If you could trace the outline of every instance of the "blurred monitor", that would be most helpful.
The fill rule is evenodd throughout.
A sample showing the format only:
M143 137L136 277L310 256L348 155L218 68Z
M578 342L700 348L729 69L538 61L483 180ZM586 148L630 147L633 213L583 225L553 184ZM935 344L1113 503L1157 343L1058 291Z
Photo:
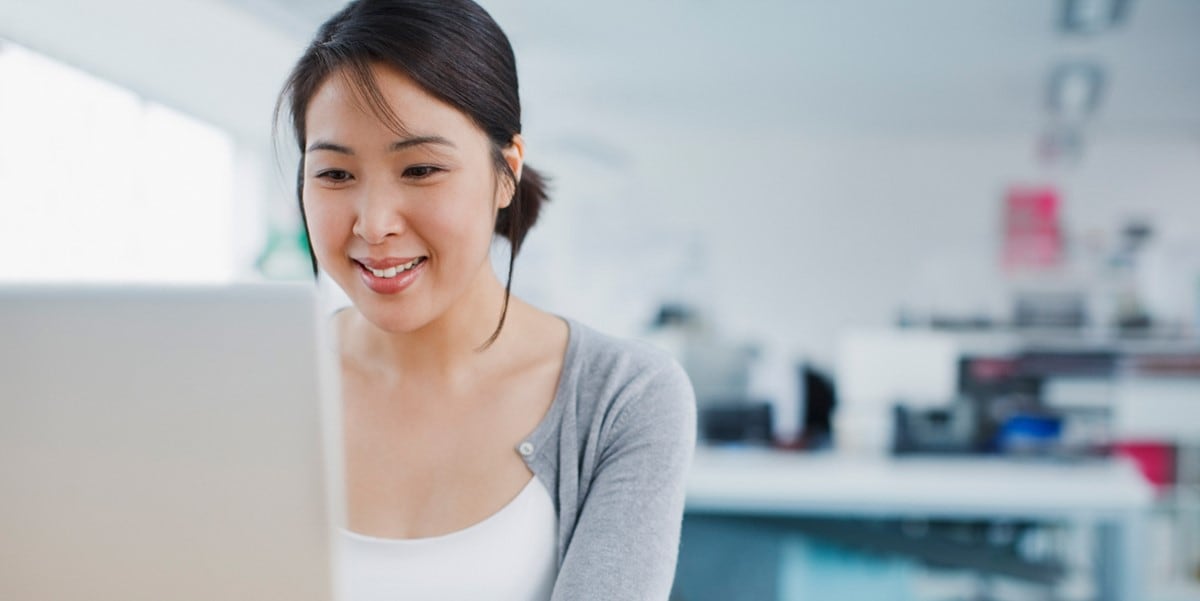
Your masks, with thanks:
M31 601L86 599L90 601L275 599L327 601L333 597L331 543L341 495L332 377L318 354L317 309L312 285L242 285L226 287L0 287L0 546L0 599Z
M890 415L892 405L897 401L903 401L911 406L941 406L953 399L956 393L959 349L952 336L941 333L916 330L866 330L849 332L841 339L838 351L837 378L840 397L847 409L854 410L864 407L875 407L884 415Z
M952 402L956 394L959 348L952 336L944 333L918 330L852 330L842 336L838 345L835 374L838 406L833 418L838 448L883 453L891 448L895 404L901 404L916 409L941 408Z

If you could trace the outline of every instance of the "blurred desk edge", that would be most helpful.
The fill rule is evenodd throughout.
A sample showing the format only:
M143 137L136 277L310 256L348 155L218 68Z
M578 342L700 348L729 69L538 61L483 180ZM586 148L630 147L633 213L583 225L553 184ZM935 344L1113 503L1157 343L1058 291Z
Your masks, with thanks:
M1151 508L1154 491L1130 462L1115 459L1074 462L1054 462L984 457L870 457L832 453L811 455L754 449L726 449L700 446L697 450L687 486L687 509L696 511L820 516L911 517L1081 519L1104 519Z
M808 454L739 448L698 447L696 451L687 486L686 513L707 514L859 518L1004 519L1057 520L1086 523L1098 527L1101 545L1097 550L1096 583L1102 600L1132 601L1146 594L1143 552L1147 543L1145 520L1154 500L1154 491L1132 464L1119 458L1064 462L986 457L916 457L858 456L834 453Z

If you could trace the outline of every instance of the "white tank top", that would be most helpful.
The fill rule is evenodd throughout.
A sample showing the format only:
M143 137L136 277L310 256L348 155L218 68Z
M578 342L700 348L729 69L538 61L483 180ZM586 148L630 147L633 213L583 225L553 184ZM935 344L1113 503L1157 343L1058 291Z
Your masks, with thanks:
M476 601L483 599L498 601L548 601L557 575L557 517L549 493L536 477L532 477L517 497L493 515L467 528L435 537L408 539L391 539L368 536L341 529L340 575L344 601Z

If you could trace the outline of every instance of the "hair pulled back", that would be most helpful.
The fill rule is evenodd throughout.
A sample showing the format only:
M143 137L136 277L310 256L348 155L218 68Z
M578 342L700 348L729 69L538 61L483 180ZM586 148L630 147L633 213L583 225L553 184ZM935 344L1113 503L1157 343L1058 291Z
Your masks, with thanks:
M392 108L388 106L370 67L380 63L403 72L424 90L465 114L489 137L495 167L514 190L510 204L498 211L494 231L510 242L509 267L499 324L483 348L494 342L503 326L511 293L513 264L528 231L534 226L547 196L543 175L524 164L519 181L500 153L521 130L521 115L515 58L507 36L483 8L470 0L354 0L325 22L292 70L276 104L276 121L285 101L301 157L306 151L306 115L311 99L326 79L341 71L383 123L399 133L405 130ZM309 230L303 202L303 160L297 172L297 196L306 234ZM311 245L309 250L314 276L319 268Z

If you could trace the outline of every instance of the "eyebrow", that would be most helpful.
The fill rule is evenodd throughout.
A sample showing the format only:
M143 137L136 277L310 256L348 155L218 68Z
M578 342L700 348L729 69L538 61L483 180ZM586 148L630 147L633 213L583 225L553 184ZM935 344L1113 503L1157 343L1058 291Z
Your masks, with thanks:
M393 152L416 146L432 144L447 146L451 148L458 148L451 141L440 136L418 136L411 138L403 139L392 143L389 147L389 152ZM319 150L324 150L352 156L355 154L351 148L331 142L322 140L318 140L312 144L307 148L307 152L311 152Z

